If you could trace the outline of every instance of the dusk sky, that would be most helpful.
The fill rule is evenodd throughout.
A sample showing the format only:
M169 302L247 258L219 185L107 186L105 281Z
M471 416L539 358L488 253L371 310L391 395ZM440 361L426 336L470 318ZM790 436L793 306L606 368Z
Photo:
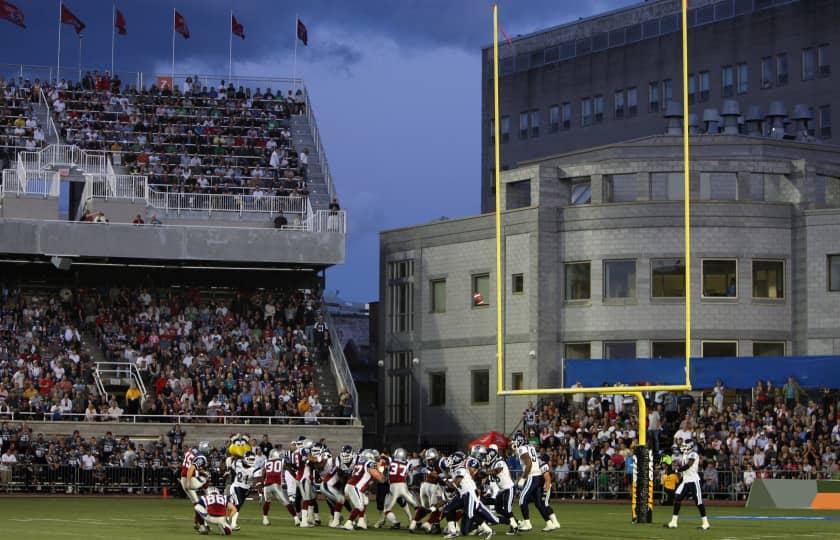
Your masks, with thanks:
M347 299L365 302L378 299L378 233L382 230L424 223L444 216L455 218L479 212L480 144L480 47L492 40L491 2L484 0L312 0L306 1L252 0L123 0L116 3L127 19L128 36L117 36L117 72L142 71L169 74L171 59L172 10L175 6L186 18L192 35L190 40L176 39L177 73L217 74L225 78L228 70L229 10L245 26L246 40L234 39L234 75L292 76L295 13L308 27L309 47L298 47L297 75L304 78L312 98L342 207L348 211L349 227L346 264L327 271L327 288ZM56 65L58 0L12 0L26 15L27 30L0 21L0 63ZM500 3L500 17L505 30L511 37L636 2L629 0L507 0ZM82 64L89 69L110 67L112 2L107 0L69 0L65 3L85 24ZM78 42L70 26L62 29L62 66L75 69L78 62Z

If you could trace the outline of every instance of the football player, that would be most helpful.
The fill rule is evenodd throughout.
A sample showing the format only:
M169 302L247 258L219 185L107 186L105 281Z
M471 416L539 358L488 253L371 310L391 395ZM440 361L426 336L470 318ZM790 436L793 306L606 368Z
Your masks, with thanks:
M702 497L699 472L700 460L694 442L691 438L684 437L680 446L681 455L673 461L677 471L683 476L675 492L675 498L672 517L669 523L665 524L664 527L674 529L678 527L678 518L682 500L688 496L694 496L701 518L701 524L700 529L707 531L710 527Z
M228 523L228 520L235 510L234 506L224 494L214 487L210 487L206 491L205 495L201 496L194 505L194 509L202 518L205 523L201 525L199 532L202 534L209 534L209 529L207 524L218 526L222 534L227 535L231 535L231 528Z
M255 454L250 450L245 453L244 457L235 461L231 469L233 479L228 492L228 497L235 508L230 520L231 528L235 531L239 530L238 523L239 513L251 489L255 476L259 476L258 471L255 466L256 460Z
M423 455L423 480L420 487L420 505L415 512L414 518L409 527L410 532L415 531L419 522L427 515L429 515L428 522L421 526L427 533L440 534L440 525L441 513L438 509L445 501L443 489L441 483L446 471L446 457L441 456L435 448L428 448Z
M418 505L417 501L413 493L409 490L407 482L408 477L411 471L411 467L408 462L408 455L405 449L399 447L394 453L387 472L389 479L389 493L386 499L384 508L385 516L392 527L398 529L400 524L392 510L394 506L400 502L407 515L409 520L411 520L414 512Z
M498 491L496 495L494 509L499 518L500 523L507 524L510 526L508 533L510 535L516 534L518 528L518 524L512 512L512 506L514 494L514 485L509 468L503 457L500 453L497 445L493 444L488 449L487 455L485 459L486 467L492 479L497 485Z
M480 500L478 494L477 486L473 478L478 473L481 466L480 462L474 457L468 457L460 466L456 466L453 473L453 483L457 490L460 504L453 505L463 511L460 527L460 534L466 537L477 523L479 532L485 540L489 540L494 534L488 523L499 524L498 520ZM444 538L453 538L457 536L459 532L450 527L450 531Z
M207 482L208 477L207 472L208 463L206 457L210 450L209 442L201 441L197 448L191 448L186 451L180 467L180 475L179 482L184 492L191 504L195 505L198 501L199 495L199 491ZM197 530L203 522L198 513L194 514L194 525Z
M352 447L346 445L339 456L333 456L328 450L324 452L321 461L321 465L319 473L320 477L320 490L324 496L332 512L332 517L329 523L330 528L338 528L341 524L341 511L345 501L343 493L342 470L343 472L345 462L352 459Z
M529 517L529 504L533 503L547 524L543 529L544 533L558 529L560 526L555 514L544 504L543 489L543 474L540 469L539 459L535 448L528 444L522 432L517 432L514 436L512 447L519 458L523 471L522 476L517 482L517 486L521 489L519 502L523 520L519 524L519 531L533 530Z
M377 467L376 461L377 457L372 450L363 450L357 459L345 488L345 496L351 507L351 513L344 525L345 530L353 530L354 526L359 529L367 529L365 513L368 501L365 491L372 481L379 482L384 481L384 477Z
M286 481L285 470L287 466L287 459L280 450L272 449L262 468L263 490L263 503L262 510L263 516L262 521L263 525L270 525L270 521L268 515L272 500L278 500L288 510L293 519L298 515L295 508L288 495L285 484Z

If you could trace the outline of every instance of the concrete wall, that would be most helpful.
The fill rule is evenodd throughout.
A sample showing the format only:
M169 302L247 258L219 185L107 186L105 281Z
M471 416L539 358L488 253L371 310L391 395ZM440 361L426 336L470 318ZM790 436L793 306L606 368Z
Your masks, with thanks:
M59 219L58 210L58 200L54 198L32 197L16 197L12 195L6 195L0 199L0 217L11 219L43 219L54 220Z
M129 258L133 259L241 262L245 263L264 262L293 264L330 265L345 262L345 235L336 233L319 233L265 229L207 228L168 226L157 227L91 223L31 221L5 219L0 222L0 253L19 254L55 254L84 257Z

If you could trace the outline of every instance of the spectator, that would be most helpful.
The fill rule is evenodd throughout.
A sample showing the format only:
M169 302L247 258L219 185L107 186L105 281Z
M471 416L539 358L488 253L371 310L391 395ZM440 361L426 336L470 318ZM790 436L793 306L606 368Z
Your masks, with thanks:
M133 220L132 223L135 225L142 225L145 223L141 215L139 214L137 214Z
M803 395L803 390L793 376L789 376L787 382L783 387L782 390L788 410L793 410L796 405L799 404L802 393Z
M113 398L110 403L109 407L107 411L107 416L109 420L115 421L119 421L119 420L123 413L123 409L119 407L118 402Z
M724 386L721 380L718 379L713 390L714 395L713 400L713 404L718 413L722 413L724 408Z
M131 382L128 390L126 391L125 398L126 407L125 412L130 415L139 414L142 396L141 392L135 383L136 382Z

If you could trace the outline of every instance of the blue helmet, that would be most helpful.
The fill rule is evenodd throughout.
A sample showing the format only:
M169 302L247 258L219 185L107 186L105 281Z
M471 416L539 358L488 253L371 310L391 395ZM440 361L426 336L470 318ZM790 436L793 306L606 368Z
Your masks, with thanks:
M463 464L467 456L461 451L457 451L450 456L447 461L447 467L451 470L456 468Z
M515 433L512 439L511 447L515 450L519 448L519 447L527 445L527 440L523 432L520 430Z
M473 457L468 457L466 460L466 464L467 468L475 469L479 468L481 463L480 462L477 458Z
M501 458L497 445L492 444L488 447L484 462L485 465L490 465L494 463Z
M203 455L200 454L195 457L193 461L193 465L198 469L204 468L208 466L207 458Z

